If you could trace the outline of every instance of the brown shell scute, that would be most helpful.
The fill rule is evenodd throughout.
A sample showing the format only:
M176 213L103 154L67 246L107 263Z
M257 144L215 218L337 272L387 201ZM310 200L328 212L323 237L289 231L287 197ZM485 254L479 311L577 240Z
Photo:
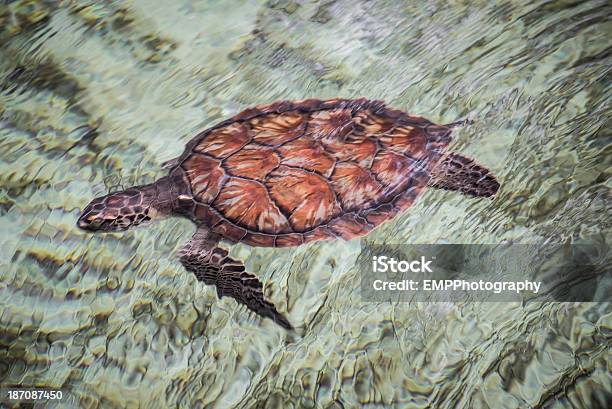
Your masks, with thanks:
M188 158L185 163L186 173L191 183L192 193L197 200L203 203L209 203L217 196L225 182L226 178L226 174L225 170L221 165L221 161L199 154L195 154Z
M247 128L244 124L238 123L233 123L213 131L193 149L195 152L208 154L217 158L224 158L241 149L248 143L249 139L247 132Z
M440 153L450 142L450 129L387 107L381 101L336 99L325 101L311 99L300 101L282 101L249 109L202 133L188 144L176 172L183 173L195 200L189 211L190 216L231 241L242 241L253 246L294 246L314 241L341 238L349 239L365 234L381 223L409 207L428 183L430 171L440 158Z
M331 152L338 161L350 162L354 162L365 168L369 168L373 161L378 148L376 141L370 138L362 138L358 140L352 140L344 142L339 141L327 144L325 146L326 151Z
M395 127L392 131L380 136L379 140L382 145L391 151L398 152L416 158L423 156L427 153L427 137L421 128L405 125Z
M407 157L391 151L381 151L376 157L373 162L371 169L377 180L386 187L385 192L389 193L405 187L410 179L404 176L410 174L415 161Z
M249 133L255 142L270 146L278 146L295 138L302 135L306 127L306 122L303 115L295 111L274 115L269 115L255 118L250 121L250 128Z
M274 234L291 232L287 219L280 211L276 205L270 198L267 190L264 186L257 182L246 179L241 179L231 177L224 186L212 206L217 209L235 224L247 226L250 230L261 231L267 233Z
M290 215L289 220L294 231L302 232L328 221L339 214L341 210L333 191L327 180L317 174L294 168L282 167L272 173L266 184L270 189L272 198L285 213Z
M326 142L339 141L344 141L346 136L353 130L353 120L350 109L334 109L314 112L310 115L310 119L308 123L307 135L315 140L322 140Z
M281 163L286 166L297 167L316 172L329 177L337 160L331 154L327 153L321 144L316 141L306 138L301 138L289 142L279 147L278 151L282 157Z
M376 203L378 196L382 189L381 185L373 176L369 171L354 163L344 162L337 165L334 172L331 177L333 189L337 192L342 204L342 208L346 211L352 211L370 207Z
M395 124L395 119L392 117L377 115L368 109L369 110L362 110L355 114L354 119L355 126L361 134L374 135L387 132L392 129Z
M237 176L259 180L264 180L271 171L279 166L280 162L280 157L273 149L254 144L249 144L239 151L224 161L224 163L229 174Z

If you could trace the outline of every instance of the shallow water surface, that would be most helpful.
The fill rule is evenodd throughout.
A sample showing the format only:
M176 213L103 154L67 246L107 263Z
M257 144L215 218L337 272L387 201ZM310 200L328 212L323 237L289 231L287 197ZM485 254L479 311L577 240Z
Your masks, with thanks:
M342 0L318 1L74 1L3 1L0 10L0 384L66 388L72 392L70 399L46 407L375 408L524 408L609 407L612 397L610 350L612 318L610 303L363 303L356 260L372 245L400 243L571 243L585 240L610 245L610 104L612 8L608 1L441 1L419 2ZM198 132L247 107L280 99L329 98L338 96L382 99L390 105L444 124L469 116L475 123L457 130L451 149L475 158L494 172L503 185L494 200L471 199L454 192L427 190L410 210L361 239L313 244L293 249L269 249L235 245L230 252L263 280L266 294L300 329L292 335L225 298L219 301L213 288L202 286L174 257L195 229L187 220L169 219L120 234L86 235L74 226L80 210L94 197L130 185L150 182L165 174L159 164L180 155L186 142Z

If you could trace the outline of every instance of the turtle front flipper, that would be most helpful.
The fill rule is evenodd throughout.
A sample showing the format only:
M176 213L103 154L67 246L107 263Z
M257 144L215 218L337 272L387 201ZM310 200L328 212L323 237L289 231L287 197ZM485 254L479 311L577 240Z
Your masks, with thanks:
M452 153L445 155L432 172L429 185L436 188L457 191L468 195L480 197L490 197L495 195L500 186L495 177L484 167L477 164L471 159L456 153Z
M193 272L198 280L208 285L215 285L218 297L229 296L261 316L269 318L284 328L292 330L292 326L286 318L276 310L275 306L264 298L262 284L256 276L246 271L242 262L228 257L228 252L217 246L221 236L211 232L204 227L200 227L191 239L179 253L180 261L188 271Z

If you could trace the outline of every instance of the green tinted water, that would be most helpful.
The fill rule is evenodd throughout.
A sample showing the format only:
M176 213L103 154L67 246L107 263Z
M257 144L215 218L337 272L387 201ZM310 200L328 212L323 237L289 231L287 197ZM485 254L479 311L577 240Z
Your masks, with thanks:
M355 262L370 243L464 243L610 241L610 87L612 8L607 1L468 2L336 1L200 1L136 1L121 2L31 1L2 2L0 12L0 384L69 388L74 397L52 407L128 407L351 408L356 407L439 408L606 407L612 399L610 348L612 317L610 303L490 304L362 303ZM76 216L89 200L121 185L148 183L164 174L159 164L180 154L193 134L249 106L281 99L371 97L442 124L470 116L476 124L457 130L452 149L474 157L497 175L503 186L494 201L468 199L456 193L428 190L411 210L362 239L273 250L236 245L230 251L263 279L268 296L304 334L292 337L271 322L259 319L229 299L217 301L215 291L185 272L174 255L195 230L186 220L172 219L121 234L89 236L75 228Z

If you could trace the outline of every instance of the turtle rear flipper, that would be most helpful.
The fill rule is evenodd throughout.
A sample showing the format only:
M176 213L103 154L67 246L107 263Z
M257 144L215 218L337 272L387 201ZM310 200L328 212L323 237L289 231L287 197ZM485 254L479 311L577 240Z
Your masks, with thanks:
M228 257L228 252L217 245L221 237L205 228L201 227L196 232L192 238L179 253L180 260L186 269L194 273L199 281L216 286L218 297L228 296L245 305L260 316L269 318L286 329L293 330L292 326L286 318L276 310L275 306L264 298L262 284L256 276L246 271L242 262Z
M491 174L489 170L477 164L471 159L456 153L450 153L444 157L432 172L431 178L429 186L441 189L458 191L468 195L480 197L490 197L495 195L500 186L495 177Z

